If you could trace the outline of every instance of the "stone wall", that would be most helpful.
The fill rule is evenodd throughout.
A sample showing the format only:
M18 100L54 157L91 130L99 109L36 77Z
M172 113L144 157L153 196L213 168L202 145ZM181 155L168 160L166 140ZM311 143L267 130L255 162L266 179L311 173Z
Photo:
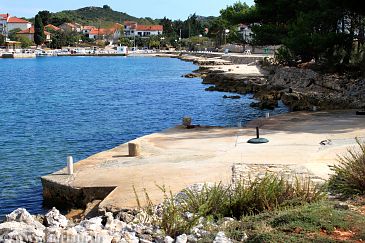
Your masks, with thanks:
M54 206L62 209L77 208L85 208L88 203L94 200L102 200L108 196L116 187L97 187L77 188L66 185L64 185L48 180L42 178L44 205L49 206Z

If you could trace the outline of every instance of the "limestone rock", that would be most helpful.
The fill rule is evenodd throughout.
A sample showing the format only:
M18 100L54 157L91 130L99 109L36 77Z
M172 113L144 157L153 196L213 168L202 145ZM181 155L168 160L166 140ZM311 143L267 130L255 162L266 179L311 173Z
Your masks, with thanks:
M175 243L186 243L188 239L187 235L185 234L178 236L176 239Z
M232 241L228 238L226 237L224 232L218 232L218 233L215 238L213 242L214 243L232 243Z
M121 242L132 243L139 243L139 239L140 238L136 237L135 232L126 232L128 231L124 232L123 231L122 238Z
M173 243L174 241L174 239L172 237L168 236L166 236L164 240L164 243Z
M68 223L68 221L66 217L61 214L60 213L56 208L52 208L52 210L47 213L44 220L47 227L54 227L58 228L59 227L63 228L67 227Z

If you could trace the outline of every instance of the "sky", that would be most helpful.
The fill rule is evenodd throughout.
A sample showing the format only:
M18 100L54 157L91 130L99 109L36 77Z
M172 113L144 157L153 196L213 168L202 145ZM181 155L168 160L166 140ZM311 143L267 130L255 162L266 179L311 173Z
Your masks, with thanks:
M43 10L47 10L53 12L64 10L72 10L88 6L97 6L101 7L106 4L110 6L113 10L124 12L136 17L141 17L162 18L166 16L171 19L186 19L191 14L195 13L202 16L219 16L219 10L238 1L239 0L101 0L103 1L97 0L0 0L0 13L8 13L13 16L22 17L34 17L37 12ZM241 2L245 2L249 5L253 5L254 0L241 0Z

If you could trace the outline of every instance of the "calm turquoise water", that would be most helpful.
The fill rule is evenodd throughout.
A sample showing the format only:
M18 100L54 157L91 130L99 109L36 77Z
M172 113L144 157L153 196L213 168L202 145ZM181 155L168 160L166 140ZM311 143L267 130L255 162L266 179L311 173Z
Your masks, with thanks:
M201 84L200 79L185 79L180 76L197 68L193 64L174 59L135 57L51 57L25 60L9 59L0 59L0 217L19 207L24 207L33 213L43 213L40 176L56 171L64 167L66 156L72 154L75 160L80 160L97 152L112 148L117 145L140 136L165 129L180 123L183 116L187 115L192 116L195 124L234 126L240 121L244 122L262 116L264 112L252 109L248 106L252 101L249 96L239 100L222 99L224 93L203 91L207 87ZM275 112L286 112L285 107Z

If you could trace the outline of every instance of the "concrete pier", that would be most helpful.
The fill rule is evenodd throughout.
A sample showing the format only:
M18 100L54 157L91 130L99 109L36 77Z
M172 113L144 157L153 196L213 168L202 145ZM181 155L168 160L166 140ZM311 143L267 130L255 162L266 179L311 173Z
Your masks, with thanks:
M258 164L297 165L299 170L304 168L323 178L327 178L330 171L328 166L336 163L337 155L345 153L348 147L356 145L354 137L365 137L365 118L361 116L356 116L354 111L337 111L333 112L302 112L285 114L264 119L264 124L260 129L261 135L270 140L270 143L258 145L246 143L248 139L254 137L256 132L255 128L258 124L254 121L242 128L199 127L192 129L186 129L182 126L139 138L129 142L141 145L142 149L139 157L130 157L127 143L107 151L96 154L86 159L74 164L74 175L67 175L67 168L49 175L42 177L43 191L45 202L50 205L64 205L76 207L83 207L89 202L96 199L102 200L98 208L113 211L117 211L124 208L132 208L136 206L135 196L133 190L133 185L143 202L143 190L146 189L154 202L159 202L163 199L161 191L155 185L164 185L174 193L194 183L219 182L227 183L231 181L231 166L235 163ZM331 145L321 145L321 141L331 139Z

